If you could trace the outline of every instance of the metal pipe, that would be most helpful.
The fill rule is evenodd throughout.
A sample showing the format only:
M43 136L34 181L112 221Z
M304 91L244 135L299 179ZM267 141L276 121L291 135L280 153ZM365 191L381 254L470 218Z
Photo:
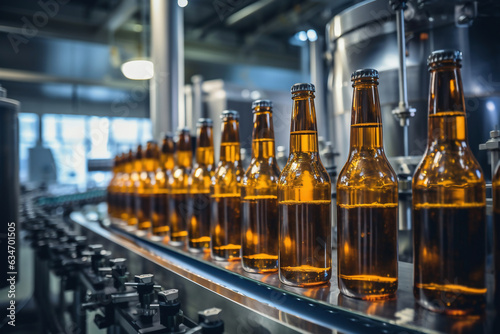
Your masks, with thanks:
M204 113L203 112L203 96L202 89L203 77L200 75L195 75L190 78L192 79L191 80L193 85L193 121L195 122L199 119L197 118L205 117Z
M150 81L150 116L153 127L153 137L157 139L161 138L162 134L174 131L179 124L179 113L184 111L184 101L183 88L184 84L183 35L183 14L182 9L178 6L176 1L151 0L150 12L151 20L151 57L154 64L154 76Z
M400 100L399 103L400 109L404 110L408 108L407 82L406 61L405 35L404 11L403 6L396 11L397 33L397 37L399 56L399 70L398 68L399 76L399 96Z
M403 129L403 134L404 144L403 142L404 148L404 156L408 156L409 154L409 141L408 126L404 126Z
M317 41L310 41L309 44L310 72L310 81L315 85L316 93L315 92L316 97L315 101L316 113L318 128L318 134L330 140L334 139L330 137L327 119L328 119L327 110L325 106L326 104L326 94L324 73L325 73L323 57L323 47L324 43L322 37L318 37Z

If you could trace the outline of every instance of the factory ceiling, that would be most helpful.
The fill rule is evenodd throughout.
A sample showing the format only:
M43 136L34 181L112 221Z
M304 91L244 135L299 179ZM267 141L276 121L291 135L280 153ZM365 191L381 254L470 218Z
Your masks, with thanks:
M50 98L64 100L75 110L82 110L76 106L85 104L86 97L79 92L101 86L103 92L109 90L122 91L144 86L144 84L126 79L120 71L120 64L131 58L150 54L149 0L1 0L0 5L0 81L8 90L11 97L26 101L24 105L37 106L48 91L54 93ZM325 25L334 15L355 2L347 0L332 1L324 0L188 0L188 5L184 9L184 53L187 78L202 71L204 67L214 65L218 70L235 66L266 66L296 71L300 70L300 47L290 42L297 32L314 29L320 36L324 35ZM48 110L65 113L65 109L48 106ZM36 100L34 91L41 92ZM113 92L102 96L116 96ZM141 110L147 109L146 103ZM138 115L146 114L142 111Z
M209 54L209 58L203 61L225 63L230 59L235 62L293 68L299 68L299 51L297 47L290 44L289 39L300 30L315 29L321 36L329 19L353 1L285 0L190 0L184 9L185 43L186 60L198 60ZM47 0L33 1L3 0L0 4L0 31L6 33L19 34L29 40L33 36L25 36L27 30L37 37L59 38L104 44L132 49L136 43L140 45L143 28L149 41L149 24L143 26L141 12L146 12L145 22L149 22L149 0ZM27 40L12 38L8 41L21 47Z

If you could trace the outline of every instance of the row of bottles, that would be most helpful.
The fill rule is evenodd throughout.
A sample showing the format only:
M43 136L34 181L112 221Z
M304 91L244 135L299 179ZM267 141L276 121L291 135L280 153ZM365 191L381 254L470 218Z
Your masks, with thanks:
M165 139L160 154L161 168L150 160L158 156L158 148L149 142L145 153L138 149L133 166L131 153L117 160L114 177L109 188L110 214L126 220L140 229L149 229L145 206L151 207L152 235L167 235L174 245L187 241L190 250L209 249L214 260L240 260L245 271L260 273L278 271L279 278L285 284L304 287L327 283L332 276L331 241L331 181L319 158L313 84L296 84L291 89L293 102L290 136L290 155L281 173L276 163L271 101L263 100L253 102L252 160L245 173L240 162L239 112L228 110L222 113L222 131L219 164L214 168L211 120L201 119L198 125L196 152L196 167L192 168L191 144L188 130L180 130L175 155L171 136ZM458 315L483 310L485 305L485 183L482 171L468 146L465 109L460 70L462 53L458 51L441 50L431 53L428 63L431 76L427 149L413 179L414 273L414 295L418 303L431 310ZM353 97L349 156L337 179L337 276L340 292L347 296L368 300L394 298L398 287L398 186L397 177L384 152L380 106L378 94L378 71L365 68L352 73ZM495 235L499 235L500 166L494 180ZM151 204L141 197L149 193ZM120 174L128 174L120 181Z

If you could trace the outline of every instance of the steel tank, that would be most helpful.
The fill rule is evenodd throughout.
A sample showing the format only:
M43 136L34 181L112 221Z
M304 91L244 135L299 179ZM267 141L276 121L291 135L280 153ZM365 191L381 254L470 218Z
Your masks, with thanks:
M6 255L0 266L0 288L7 286L9 283L6 279L12 275L7 273L17 273L18 269L17 261L18 259L16 251L18 247L19 219L19 129L18 121L19 101L8 99L6 90L0 86L0 190L0 253ZM12 258L7 259L7 255L17 257L12 263Z
M409 104L417 110L409 125L409 156L423 155L427 139L427 106L429 86L429 75L426 63L427 57L433 50L455 48L463 51L462 73L466 104L470 146L481 165L487 179L492 180L486 152L479 151L479 145L489 140L489 133L500 121L500 44L496 33L500 14L500 4L494 1L465 2L461 1L420 1L409 1L405 14L406 54ZM398 52L395 15L387 0L372 0L359 3L336 15L327 25L329 70L328 81L328 108L334 112L330 121L336 149L340 154L338 161L341 167L347 158L352 96L350 74L356 69L370 67L379 70L380 76L379 90L383 121L384 140L387 156L392 157L403 156L403 129L391 112L398 104ZM407 168L395 165L395 171Z

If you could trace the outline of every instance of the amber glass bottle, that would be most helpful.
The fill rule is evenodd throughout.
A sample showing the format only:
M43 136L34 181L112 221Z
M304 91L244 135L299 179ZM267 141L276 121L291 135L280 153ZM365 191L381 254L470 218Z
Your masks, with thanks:
M132 165L133 169L131 175L131 182L129 183L130 187L128 187L128 195L129 199L127 208L127 212L129 212L128 225L135 226L137 227L138 219L137 221L136 200L136 195L138 183L142 169L143 157L142 145L138 145L134 157Z
M290 139L290 154L286 165L281 172L278 185L278 208L280 223L279 250L279 278L285 284L297 286L309 286L327 283L331 277L331 182L328 174L321 162L318 150L318 140L315 109L314 104L314 84L295 84L291 90L293 102Z
M146 149L142 161L142 170L136 183L135 203L138 227L139 230L150 230L152 225L151 223L153 202L153 198L156 186L155 171L157 170L159 163L157 153L156 142L152 141L148 141Z
M494 291L495 293L494 298L497 309L500 307L500 163L498 163L495 174L492 179L493 199L493 220L494 242L494 273L495 271L494 280Z
M178 135L177 148L175 154L175 166L173 171L171 180L168 187L170 195L169 198L170 224L170 244L175 245L182 245L186 240L188 234L187 229L187 221L189 213L188 183L192 168L192 151L191 136L188 128L183 128L178 131Z
M243 173L240 158L239 125L239 115L237 111L231 110L226 110L221 113L222 125L222 131L220 151L220 159L213 178L210 189L211 211L211 255L213 259L222 261L227 260L239 260L241 256L241 220L240 213L241 180Z
M123 191L123 187L126 177L126 170L125 168L127 160L127 156L124 152L119 156L118 173L116 184L116 192L115 217L120 218L123 211L123 205L125 197Z
M172 135L166 135L163 139L160 154L160 164L155 175L156 179L156 189L153 203L152 224L152 232L154 236L163 237L163 238L167 237L170 229L169 222L169 193L168 186L171 181L173 168L174 168L174 143Z
M397 234L398 186L396 174L389 163L385 154L382 139L382 122L378 91L378 72L373 69L362 69L353 73L351 77L354 89L352 107L350 145L348 160L339 174L337 183L338 283L341 293L351 297L369 300L386 299L394 296L398 286L398 249Z
M213 123L211 119L205 118L200 118L197 124L197 137L196 152L195 156L196 160L196 165L190 176L189 185L190 207L188 222L189 250L195 252L206 251L210 251L210 219L211 215L210 198L210 188L211 180L214 174L214 158L213 135Z
M129 189L131 186L131 176L133 168L133 163L134 159L132 149L125 155L124 160L124 168L121 185L120 191L122 196L119 216L123 221L127 221L130 215L129 208L132 206L129 204L131 200L131 196L129 196Z
M109 183L107 189L107 193L108 215L115 218L117 210L117 183L119 175L119 171L120 157L116 154L113 161L112 178Z
M245 271L261 273L276 271L278 266L278 245L277 241L279 236L277 202L277 184L280 172L275 157L275 150L274 131L272 117L272 102L268 100L257 100L252 103L253 115L252 152L251 162L243 177L241 190L242 206L242 265Z
M478 311L484 308L486 291L485 280L485 184L482 170L468 147L466 117L460 70L462 55L460 51L442 50L433 52L429 57L428 62L431 75L430 86L428 128L428 142L425 154L414 175L413 182L414 264L414 292L417 302L423 306L434 311L457 315Z

